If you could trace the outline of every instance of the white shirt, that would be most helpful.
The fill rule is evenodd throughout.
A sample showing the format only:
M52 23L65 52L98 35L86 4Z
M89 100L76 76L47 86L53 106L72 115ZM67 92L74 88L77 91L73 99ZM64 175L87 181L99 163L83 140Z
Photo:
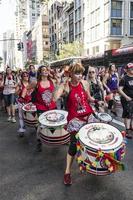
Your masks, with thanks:
M7 76L5 81L3 93L4 95L13 94L15 93L15 88L12 87L15 85L15 81L13 80L14 79L8 80Z

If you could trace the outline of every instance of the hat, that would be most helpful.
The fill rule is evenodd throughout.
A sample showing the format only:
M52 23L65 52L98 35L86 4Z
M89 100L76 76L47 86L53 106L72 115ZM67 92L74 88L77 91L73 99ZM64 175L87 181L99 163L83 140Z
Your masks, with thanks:
M126 69L133 69L133 63L129 63L126 65Z

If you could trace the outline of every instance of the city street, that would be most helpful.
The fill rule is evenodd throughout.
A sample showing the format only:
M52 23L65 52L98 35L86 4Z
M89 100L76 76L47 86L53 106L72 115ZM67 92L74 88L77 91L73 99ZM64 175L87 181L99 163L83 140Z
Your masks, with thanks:
M6 116L0 111L0 200L80 200L84 199L89 200L89 199L96 200L117 200L118 198L121 200L133 200L133 160L132 156L133 146L133 140L128 141L127 148L127 152L124 161L126 167L125 171L102 177L100 177L88 174L80 174L78 166L76 162L74 162L72 174L73 181L73 185L68 187L64 186L63 181L63 176L65 165L65 159L68 146L64 145L60 147L52 147L43 145L43 152L39 153L35 151L36 144L35 135L35 129L28 129L26 136L23 138L19 138L17 135L17 124L13 124L6 121Z

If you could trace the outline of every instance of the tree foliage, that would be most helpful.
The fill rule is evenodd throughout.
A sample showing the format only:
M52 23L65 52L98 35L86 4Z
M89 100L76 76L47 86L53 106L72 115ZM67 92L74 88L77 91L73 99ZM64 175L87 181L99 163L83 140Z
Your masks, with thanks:
M83 55L84 47L83 43L82 43L78 41L74 41L73 43L63 44L60 51L59 50L59 55L56 55L57 60L58 59L61 59L74 56L81 56Z
M41 4L42 3L48 3L49 0L39 0Z

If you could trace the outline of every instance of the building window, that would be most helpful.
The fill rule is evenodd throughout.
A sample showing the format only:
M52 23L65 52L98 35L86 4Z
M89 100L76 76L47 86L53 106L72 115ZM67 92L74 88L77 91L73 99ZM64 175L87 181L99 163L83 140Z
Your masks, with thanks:
M79 34L81 31L81 21L79 21Z
M133 20L130 20L130 35L133 35Z
M78 19L81 19L81 6L78 10Z
M78 18L77 15L78 13L76 9L75 14L75 20L76 22Z
M131 2L130 5L130 18L133 18L133 2Z
M112 1L111 4L111 17L122 17L122 1Z
M79 33L78 32L78 24L76 22L75 27L75 34Z
M111 35L122 35L122 20L118 19L112 19L111 24Z

